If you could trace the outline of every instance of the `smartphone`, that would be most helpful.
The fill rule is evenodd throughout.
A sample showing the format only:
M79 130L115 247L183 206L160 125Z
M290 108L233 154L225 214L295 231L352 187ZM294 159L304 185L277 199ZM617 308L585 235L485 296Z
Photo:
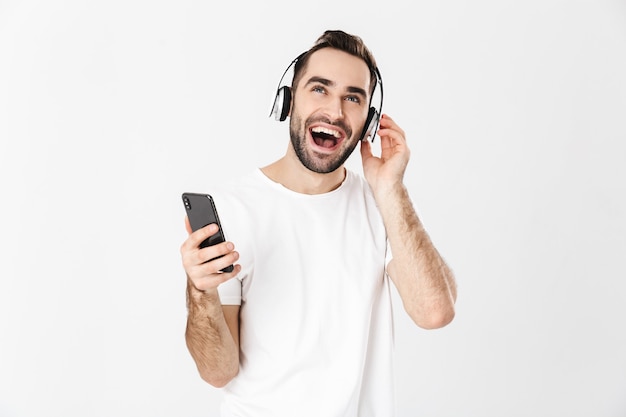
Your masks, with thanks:
M192 230L195 231L213 223L217 224L219 228L218 232L203 241L198 247L202 248L215 245L219 243L225 242L225 237L212 196L208 194L190 193L183 193L182 198ZM233 272L233 264L221 270L223 272Z

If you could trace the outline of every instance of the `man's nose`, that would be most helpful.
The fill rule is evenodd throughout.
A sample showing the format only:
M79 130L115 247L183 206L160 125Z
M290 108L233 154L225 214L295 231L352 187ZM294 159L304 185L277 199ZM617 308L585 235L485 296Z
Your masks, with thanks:
M331 120L342 119L343 117L343 100L339 99L329 99L325 106L324 111L328 116Z

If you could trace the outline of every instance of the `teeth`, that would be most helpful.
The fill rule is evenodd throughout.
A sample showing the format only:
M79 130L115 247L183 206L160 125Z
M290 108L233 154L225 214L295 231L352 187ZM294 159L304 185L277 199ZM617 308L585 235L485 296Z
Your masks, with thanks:
M323 133L325 134L334 136L336 138L340 138L341 136L339 132L339 131L334 130L322 127L314 127L311 132L318 133Z

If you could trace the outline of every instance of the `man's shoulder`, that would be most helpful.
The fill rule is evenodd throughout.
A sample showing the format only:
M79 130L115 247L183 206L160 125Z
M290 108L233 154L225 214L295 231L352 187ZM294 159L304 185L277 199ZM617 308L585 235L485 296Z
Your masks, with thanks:
M351 188L366 195L369 198L373 198L373 194L368 182L362 174L348 169L346 169L346 185Z
M247 188L252 189L258 188L261 182L261 180L258 169L240 173L234 176L229 176L224 179L213 181L209 184L209 189L215 192L225 193L230 192L237 192Z
M264 192L264 183L262 175L258 169L254 169L220 181L216 181L211 183L208 188L208 193L212 195L216 201L218 200L223 201L229 204L235 204L238 202L256 200L262 196Z

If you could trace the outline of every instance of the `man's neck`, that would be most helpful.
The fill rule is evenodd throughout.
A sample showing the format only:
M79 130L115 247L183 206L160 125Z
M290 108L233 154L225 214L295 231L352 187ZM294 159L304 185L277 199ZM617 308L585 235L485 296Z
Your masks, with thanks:
M342 166L333 172L324 174L311 171L302 164L296 156L292 157L288 154L268 166L262 168L261 171L270 179L295 192L312 195L326 193L337 189L344 181L346 174L345 168Z

